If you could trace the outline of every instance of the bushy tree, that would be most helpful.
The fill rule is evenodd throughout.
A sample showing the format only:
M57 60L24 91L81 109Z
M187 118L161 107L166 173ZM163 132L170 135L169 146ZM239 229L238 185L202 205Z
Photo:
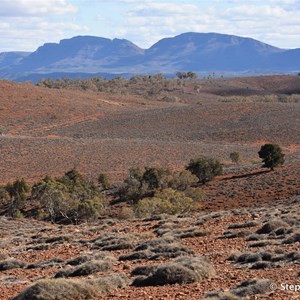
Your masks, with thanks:
M136 202L143 197L147 190L147 186L144 185L142 180L143 176L143 172L137 167L133 167L129 169L129 173L128 176L120 186L117 194L121 201L126 201L135 203Z
M159 188L161 184L161 180L163 176L164 172L164 170L158 168L152 167L150 168L146 167L145 171L142 177L142 181L146 184L147 184L149 189L153 190Z
M148 190L147 186L145 185L139 180L135 178L127 178L120 186L118 192L119 200L124 201L135 203L144 197Z
M265 144L263 145L262 145L260 150L258 153L264 164L263 165L264 168L271 168L273 171L275 166L276 167L284 164L284 155L280 146L276 144Z
M190 72L177 72L176 75L179 79L195 79L197 78L197 74L193 72L189 71Z
M62 220L77 223L96 219L105 207L105 200L99 189L91 182L87 181L76 169L69 170L71 171L66 172L64 176L53 179L48 176L33 186L32 191L32 198L40 202L41 208L45 211L52 222L56 222Z
M223 173L223 168L220 162L217 160L203 156L200 157L195 159L191 159L189 163L186 168L188 170L192 173L198 177L200 183L204 184L208 181L212 180L215 176L224 174Z
M49 177L45 177L44 179L34 185L32 189L32 199L38 200L40 204L42 209L47 213L50 220L54 223L59 219L65 218L69 220L76 218L76 214L77 206L72 200L68 191L67 187L62 183Z
M187 77L190 79L197 79L197 77L198 77L196 73L194 72L189 71L187 74Z
M140 168L130 168L128 177L124 181L120 187L118 193L121 201L127 201L135 203L141 199L148 196L152 196L155 190L159 189L163 187L163 176L169 171L158 168L152 167L146 167L143 172Z

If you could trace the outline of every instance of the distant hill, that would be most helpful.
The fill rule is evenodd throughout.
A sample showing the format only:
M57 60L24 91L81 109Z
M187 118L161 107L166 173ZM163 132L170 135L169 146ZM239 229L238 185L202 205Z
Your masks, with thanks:
M174 74L178 71L191 71L199 73L207 73L212 72L228 74L266 74L300 72L300 49L281 49L261 42L254 39L215 33L195 33L191 32L160 40L148 49L143 49L125 39L111 39L89 36L79 36L63 40L58 43L47 43L40 47L33 53L12 52L0 53L0 77L5 78L19 80L44 77L51 75L67 73L70 77L80 75L85 76L93 76L93 74L124 74L131 75L143 73L149 74L154 73Z
M0 53L0 71L2 68L11 67L17 64L23 59L27 56L31 54L30 52L4 52Z

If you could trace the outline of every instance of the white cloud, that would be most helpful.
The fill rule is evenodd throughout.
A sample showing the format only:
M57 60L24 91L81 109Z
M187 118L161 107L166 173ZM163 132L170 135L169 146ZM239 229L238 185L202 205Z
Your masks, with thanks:
M0 52L17 50L32 51L46 42L56 42L67 36L72 36L89 31L88 30L87 26L80 25L73 21L69 16L73 16L78 10L77 7L69 3L68 0L49 0L45 1L37 0L1 0L0 11L0 34L1 38L0 43Z
M150 2L147 4L139 5L130 12L129 13L129 17L130 15L135 16L137 15L142 16L163 16L170 15L170 14L174 16L183 15L187 15L194 14L198 9L199 8L195 5L189 4L176 4L170 5L170 3L166 2L154 3L156 2Z
M129 7L127 11L127 16L124 20L119 29L115 30L115 34L131 39L140 46L149 47L159 39L164 37L192 31L201 32L215 32L233 34L243 36L252 37L273 45L288 48L300 47L300 18L298 17L300 13L299 1L289 0L248 1L248 6L246 1L229 0L225 1L213 0L209 6L202 5L201 2L191 1L179 2L165 0L164 2L153 0ZM218 5L213 5L213 2L218 3Z
M74 36L74 35L85 34L89 32L89 28L85 26L81 26L75 23L69 22L52 22L46 19L36 17L28 18L24 23L24 18L16 17L12 17L10 23L0 21L0 37L1 35L0 46L1 52L18 50L29 51L34 51L38 47L49 42L57 42L61 39Z
M67 23L60 23L52 24L45 21L39 21L39 27L35 26L31 27L32 24L28 24L25 30L20 30L17 26L15 27L3 28L0 23L0 33L2 40L0 44L1 52L20 50L27 51L32 51L45 43L52 42L57 42L62 39L67 37L71 37L75 35L74 32L83 33L89 31L75 24Z
M49 0L44 1L36 0L1 0L0 11L0 16L5 17L28 16L38 16L51 14L60 15L68 13L77 13L77 7L68 3L67 0L55 0L47 1Z

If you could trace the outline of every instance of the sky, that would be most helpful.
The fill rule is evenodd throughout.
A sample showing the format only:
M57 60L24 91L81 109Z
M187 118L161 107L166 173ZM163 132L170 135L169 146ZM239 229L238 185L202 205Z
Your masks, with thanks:
M79 35L89 35L110 38L123 38L131 41L142 48L148 48L162 38L175 36L185 32L216 32L254 38L266 43L282 48L300 48L300 0L265 0L261 1L255 0L180 0L111 0L0 0L0 52L13 51L34 51L45 43L50 42L58 43L62 39L68 38Z

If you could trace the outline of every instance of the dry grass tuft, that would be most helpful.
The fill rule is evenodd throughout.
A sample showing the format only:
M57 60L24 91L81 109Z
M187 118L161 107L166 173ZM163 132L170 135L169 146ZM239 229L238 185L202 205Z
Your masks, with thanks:
M124 275L111 275L94 279L77 281L73 280L60 279L44 280L39 282L23 291L17 296L13 300L83 300L92 299L92 298L116 289L126 287L129 283L128 278Z
M215 271L211 263L206 259L202 257L182 257L172 262L160 265L152 266L143 266L133 270L131 274L138 274L142 276L136 278L133 283L134 286L154 286L170 284L183 284L196 282L200 282L212 277L215 275Z

